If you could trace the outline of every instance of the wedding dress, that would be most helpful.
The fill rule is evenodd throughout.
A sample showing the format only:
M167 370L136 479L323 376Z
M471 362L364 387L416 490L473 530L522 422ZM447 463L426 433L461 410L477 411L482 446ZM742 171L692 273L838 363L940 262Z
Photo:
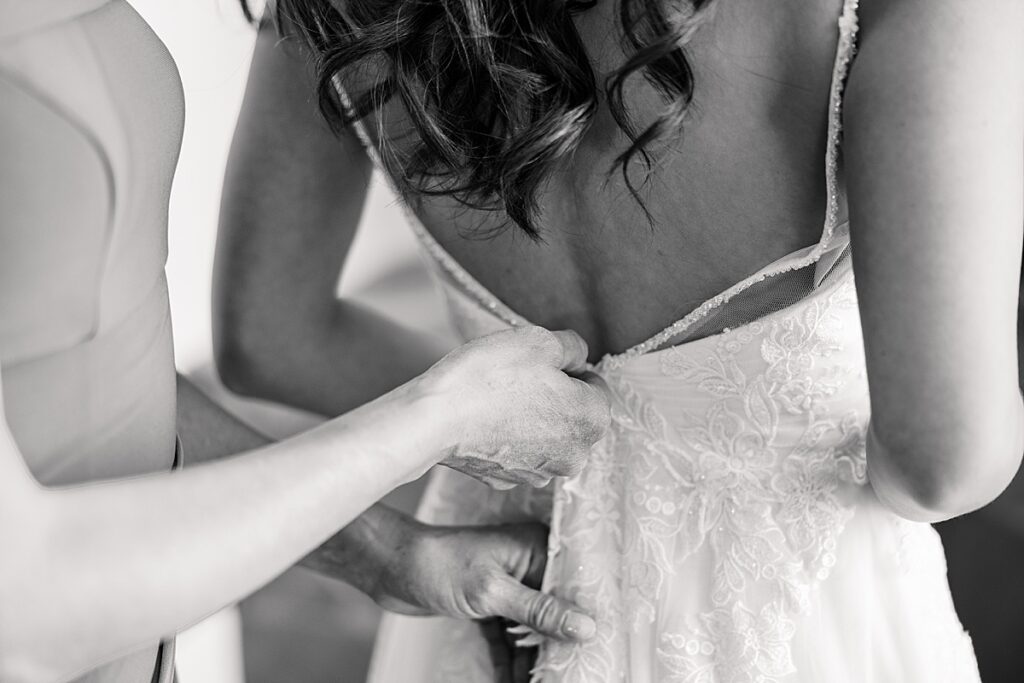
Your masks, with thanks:
M847 226L840 218L838 175L843 84L855 50L857 0L844 1L831 94L826 173L829 205L820 242L776 261L707 302L654 337L621 354L608 356L594 367L612 389L613 421L609 435L595 448L583 474L544 490L494 491L455 471L436 470L420 508L421 519L438 524L482 524L540 519L551 524L549 562L543 588L586 607L598 620L598 637L583 645L548 642L541 647L534 679L554 683L971 683L979 680L972 647L955 614L946 579L943 549L932 526L904 521L879 504L866 478L865 438L870 406ZM495 680L484 640L475 623L386 615L380 631L369 679L374 683L442 682L483 683ZM460 332L467 339L526 321L479 284L410 216Z

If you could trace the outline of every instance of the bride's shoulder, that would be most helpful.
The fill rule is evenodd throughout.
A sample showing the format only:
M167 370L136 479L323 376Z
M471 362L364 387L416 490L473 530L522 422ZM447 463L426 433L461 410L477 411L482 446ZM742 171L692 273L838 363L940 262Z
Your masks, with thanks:
M1008 105L1017 99L1024 81L1024 51L1019 36L1020 27L1024 22L1024 3L1020 0L979 0L967 3L956 0L859 0L859 20L858 55L851 77L868 86L855 88L869 93L880 88L902 88L910 84L927 91L955 92L961 101L957 106L969 107L969 100L992 96L993 85L999 92L994 94Z
M1019 0L980 0L968 3L957 0L858 0L857 5L862 43L869 42L875 34L886 31L889 27L914 22L917 28L907 46L911 48L922 46L933 42L936 36L943 36L948 43L958 42L964 35L973 36L996 23L1007 22L1018 22L1024 14L1024 3Z

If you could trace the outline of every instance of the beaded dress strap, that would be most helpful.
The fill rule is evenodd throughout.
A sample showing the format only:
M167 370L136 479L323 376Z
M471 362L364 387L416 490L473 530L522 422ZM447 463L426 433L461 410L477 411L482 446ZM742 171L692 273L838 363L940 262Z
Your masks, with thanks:
M685 316L646 340L618 354L607 354L598 365L601 369L614 369L632 358L652 351L679 335L742 292L770 277L801 269L816 263L825 252L836 247L839 241L848 239L848 233L839 222L839 189L838 170L842 129L842 113L843 95L850 64L854 56L859 25L857 12L860 0L844 0L843 12L839 20L839 36L830 92L825 170L827 197L826 212L822 236L816 245L785 256L705 302Z
M532 324L494 295L474 277L455 259L448 252L424 226L418 217L398 191L390 176L385 169L376 146L366 130L363 119L354 121L353 128L372 161L398 196L398 201L414 233L436 266L449 275L474 301L507 324L514 327ZM350 106L350 99L337 76L334 80L335 87L344 106Z

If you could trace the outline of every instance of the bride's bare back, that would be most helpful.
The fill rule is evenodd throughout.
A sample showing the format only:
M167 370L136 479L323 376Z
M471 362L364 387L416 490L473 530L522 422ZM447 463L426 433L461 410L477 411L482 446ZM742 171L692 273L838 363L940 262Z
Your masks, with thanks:
M656 168L642 194L654 225L630 196L619 171L608 173L629 143L604 105L572 161L557 171L541 196L541 243L532 241L513 225L496 232L506 215L469 210L449 199L425 198L416 201L414 210L426 228L485 287L527 319L552 329L579 330L590 344L592 357L618 352L644 340L711 297L782 256L819 240L825 211L826 116L837 40L835 23L841 7L839 0L820 2L739 0L720 4L686 49L696 76L695 100L681 138L658 151ZM600 81L623 62L614 3L601 3L579 15L577 23ZM638 120L647 122L659 114L663 102L649 85L632 87L629 103ZM405 116L389 110L389 138L406 126ZM641 178L645 170L636 163L633 177Z
M471 275L518 314L540 325L578 329L592 345L591 358L628 348L781 256L818 242L826 212L825 163L828 97L840 10L859 7L858 51L843 98L841 186L848 185L850 240L870 388L873 439L872 484L887 504L904 516L932 520L974 509L996 495L1017 468L1021 402L1016 383L1016 323L1021 251L1024 117L1023 45L1012 31L1024 18L1017 0L986 0L968 7L953 0L772 0L723 0L686 48L695 72L695 99L681 138L661 154L645 200L656 221L652 227L609 169L627 143L605 113L540 197L542 244L534 244L514 227L491 239L475 239L501 218L424 197L414 202L419 221ZM332 137L314 111L300 41L280 41L271 26L262 33L238 134L228 179L225 221L219 251L222 358L243 391L329 413L358 404L405 380L431 361L427 345L390 320L334 296L337 276L357 224L370 164L355 136ZM577 17L598 77L621 65L614 2L600 2ZM624 93L637 119L648 122L660 109L651 90ZM384 134L393 142L403 122L387 110Z

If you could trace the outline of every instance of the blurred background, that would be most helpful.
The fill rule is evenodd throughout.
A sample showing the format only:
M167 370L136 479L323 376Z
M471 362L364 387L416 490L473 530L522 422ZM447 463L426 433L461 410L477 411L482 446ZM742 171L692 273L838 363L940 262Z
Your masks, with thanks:
M208 394L265 434L283 436L315 424L316 417L281 407L235 397L222 388L212 367L210 283L223 172L251 56L256 31L244 21L237 0L128 0L167 44L178 65L186 96L186 128L171 200L168 263L177 365ZM359 683L364 680L380 613L373 603L355 590L302 569L290 571L236 608L218 614L182 635L179 642L178 666L181 683L321 683ZM436 297L416 253L415 243L392 194L376 176L363 221L338 291L385 310L414 326L448 335L441 301ZM388 502L409 512L415 507L420 487L415 484L393 493Z

